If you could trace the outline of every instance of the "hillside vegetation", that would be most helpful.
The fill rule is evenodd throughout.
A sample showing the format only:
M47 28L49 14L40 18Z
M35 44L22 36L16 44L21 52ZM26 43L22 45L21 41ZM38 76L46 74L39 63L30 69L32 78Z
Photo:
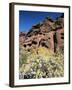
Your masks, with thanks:
M46 78L63 77L64 75L64 17L62 14L62 16L57 18L55 21L50 18L51 17L46 17L45 20L40 23L37 24L32 26L32 27L27 33L23 32L20 32L19 39L19 45L20 43L19 48L19 78L22 79L27 79L42 78Z

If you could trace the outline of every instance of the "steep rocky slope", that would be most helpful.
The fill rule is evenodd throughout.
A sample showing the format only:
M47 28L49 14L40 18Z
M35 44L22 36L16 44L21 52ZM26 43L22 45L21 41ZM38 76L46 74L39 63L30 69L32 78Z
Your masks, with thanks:
M30 50L31 47L35 47L33 48L41 46L43 47L47 47L46 48L51 50L55 52L57 49L63 49L63 43L64 39L63 41L64 37L64 17L62 16L60 17L58 17L57 20L53 21L51 18L47 17L46 17L44 21L42 21L42 22L32 26L32 28L28 31L30 32L24 33L25 32L20 32L20 37L19 35L20 40L20 44L24 46L25 48L29 48Z
M20 32L19 37L19 44L20 42L19 51L19 79L30 79L34 78L32 79L41 78L48 78L59 77L63 77L64 75L64 17L62 14L62 16L57 18L56 20L52 20L50 17L46 17L42 22L32 26L32 28L28 31L30 32Z

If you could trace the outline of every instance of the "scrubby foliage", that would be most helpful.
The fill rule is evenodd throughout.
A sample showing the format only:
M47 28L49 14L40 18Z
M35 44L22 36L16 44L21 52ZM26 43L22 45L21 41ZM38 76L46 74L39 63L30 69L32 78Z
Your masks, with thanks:
M20 56L19 61L19 78L22 79L27 79L42 78L48 78L59 77L63 77L64 73L64 57L63 53L61 53L58 49L56 53L55 51L55 53L43 47L40 47L36 49L31 48L30 51L29 51L23 47L21 45L19 51L20 51L19 54L20 55L19 58Z

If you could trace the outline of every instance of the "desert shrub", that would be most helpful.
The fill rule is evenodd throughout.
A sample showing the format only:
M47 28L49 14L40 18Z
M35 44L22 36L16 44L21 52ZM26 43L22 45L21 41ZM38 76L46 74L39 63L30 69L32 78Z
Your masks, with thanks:
M39 78L46 78L59 77L63 77L64 73L64 56L59 50L55 53L54 53L51 51L45 48L41 47L37 48L37 50L32 49L31 52L25 51L25 49L22 49L22 51L20 51L20 74L21 72L24 77L21 79L25 78L23 79ZM37 52L39 53L36 53Z
M24 47L20 46L19 51L19 66L21 67L23 63L24 65L27 61L27 55L28 55L24 49Z

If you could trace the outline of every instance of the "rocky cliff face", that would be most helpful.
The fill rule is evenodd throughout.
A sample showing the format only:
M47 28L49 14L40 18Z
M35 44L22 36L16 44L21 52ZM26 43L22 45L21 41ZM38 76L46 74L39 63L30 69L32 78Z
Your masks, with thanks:
M44 18L46 19L40 23L37 24L32 26L33 27L29 30L30 31L26 33L24 32L20 32L19 37L19 45L20 43L19 52L19 79L34 79L39 78L37 79L41 78L62 77L64 76L64 52L63 54L64 50L63 51L64 47L64 17L62 16L60 17L58 17L55 21L48 17Z
M64 17L62 16L60 17L58 17L57 20L53 21L51 18L47 17L45 19L42 23L38 23L38 24L32 26L31 30L28 30L30 31L26 33L22 32L20 33L19 37L20 45L21 45L25 48L29 49L32 48L36 48L41 46L51 50L54 52L56 52L57 49L62 49L63 51L64 37Z

